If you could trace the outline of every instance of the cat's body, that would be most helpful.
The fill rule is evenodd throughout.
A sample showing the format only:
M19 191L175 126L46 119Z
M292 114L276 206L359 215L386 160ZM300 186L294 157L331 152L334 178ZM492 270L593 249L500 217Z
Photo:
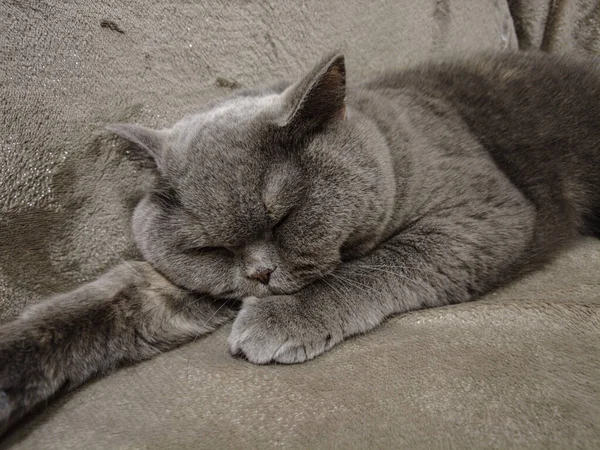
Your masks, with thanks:
M170 130L155 131L132 125L114 125L110 129L145 149L157 165L157 189L143 198L134 215L134 237L147 262L114 269L96 282L41 305L18 320L0 328L0 420L5 426L63 386L73 386L126 362L141 360L206 332L233 316L226 299L244 300L229 337L230 350L256 363L305 361L319 355L347 337L371 330L391 314L473 300L491 289L539 266L583 232L597 232L600 204L600 72L596 63L534 53L474 57L460 62L429 65L383 76L346 91L343 57L326 58L298 83L241 92L179 122Z
M361 97L373 106L359 105L381 128L390 130L385 134L395 152L396 183L412 185L420 196L397 196L395 207L397 220L392 222L391 233L426 214L436 213L436 208L451 208L462 213L465 219L483 220L498 207L506 207L508 214L514 213L522 225L532 220L527 250L516 258L517 272L535 268L580 233L597 233L600 220L600 136L596 114L600 97L600 68L580 59L550 55L510 53L502 55L489 55L457 62L426 65L399 73L392 73L367 83ZM478 204L473 200L483 195L507 195L520 206L498 205L491 197ZM408 202L420 201L420 209L406 214ZM524 199L526 205L523 217L519 211Z

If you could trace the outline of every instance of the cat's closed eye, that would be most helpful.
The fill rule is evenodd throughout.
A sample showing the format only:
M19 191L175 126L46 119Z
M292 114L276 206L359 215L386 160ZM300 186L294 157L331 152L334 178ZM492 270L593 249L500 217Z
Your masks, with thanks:
M213 246L204 246L202 247L192 247L185 249L185 253L199 255L221 254L222 255L233 256L233 251L225 247Z
M271 228L272 231L275 232L279 229L290 216L293 210L289 210L289 211L279 218L273 221Z

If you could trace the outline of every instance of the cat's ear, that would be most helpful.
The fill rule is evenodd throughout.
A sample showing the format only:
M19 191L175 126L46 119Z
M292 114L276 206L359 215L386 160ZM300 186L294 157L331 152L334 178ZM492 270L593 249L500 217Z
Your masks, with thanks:
M123 123L107 124L106 129L127 140L135 144L140 148L158 164L158 161L163 152L168 134L168 130L156 130L133 124Z
M344 58L343 54L335 53L325 57L301 80L284 91L283 96L284 113L278 122L280 126L297 125L303 128L313 128L333 120L344 120L346 116L345 98L346 94L346 78Z

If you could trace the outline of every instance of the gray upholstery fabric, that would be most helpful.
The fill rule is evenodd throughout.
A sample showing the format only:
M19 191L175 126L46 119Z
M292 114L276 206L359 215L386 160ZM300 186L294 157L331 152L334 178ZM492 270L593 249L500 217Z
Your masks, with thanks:
M125 146L102 131L104 122L133 121L154 127L169 124L204 101L226 93L236 85L244 86L297 75L326 50L342 45L347 52L349 77L356 79L387 67L400 66L431 57L474 50L516 48L518 42L506 1L435 0L427 1L341 0L288 2L209 0L201 2L144 0L110 1L7 0L0 4L0 321L11 319L27 304L91 278L119 260L136 255L129 234L129 213L148 180L140 163L127 158ZM564 255L552 266L478 302L395 317L371 334L352 340L305 365L256 367L228 356L225 343L229 326L204 339L91 384L53 404L13 433L0 447L17 449L142 448L496 448L595 448L600 444L600 241L588 239ZM518 23L539 23L540 10L525 10L510 5ZM592 0L572 6L590 9ZM527 29L539 37L539 26ZM521 26L521 47L526 46Z
M516 32L522 49L539 48L548 51L600 53L600 2L592 0L508 0L510 10L513 15Z

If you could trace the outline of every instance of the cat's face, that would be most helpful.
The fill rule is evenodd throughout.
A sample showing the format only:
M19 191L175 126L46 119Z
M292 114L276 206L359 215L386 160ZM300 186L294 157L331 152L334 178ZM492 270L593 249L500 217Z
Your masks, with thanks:
M364 141L356 135L369 133L346 119L344 58L338 56L325 60L300 82L284 90L276 88L242 93L218 102L195 115L185 118L169 130L155 131L132 125L113 125L110 129L143 147L156 161L159 181L156 190L148 194L136 208L133 225L135 240L145 258L175 283L190 290L231 298L291 293L328 274L337 266L349 241L364 241L362 234L373 231L371 222L381 221L380 202L377 198L377 174L372 159L364 156Z

